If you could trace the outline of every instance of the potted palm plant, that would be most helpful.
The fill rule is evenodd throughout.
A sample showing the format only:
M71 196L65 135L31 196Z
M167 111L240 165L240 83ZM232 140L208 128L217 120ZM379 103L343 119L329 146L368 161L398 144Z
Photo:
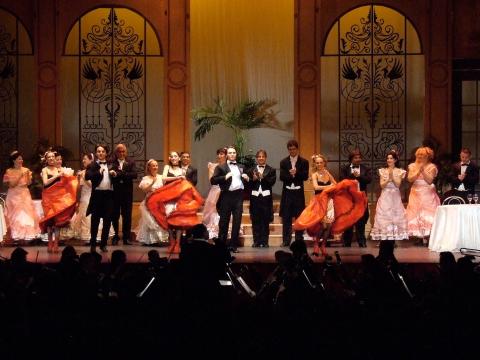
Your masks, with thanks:
M267 127L278 127L277 113L271 108L278 103L274 100L269 99L255 100L246 99L231 108L227 107L223 99L217 98L214 102L213 106L202 107L192 110L192 116L196 126L194 137L196 141L203 139L215 126L220 125L232 130L234 137L234 145L237 151L237 161L248 167L252 166L255 160L253 154L246 154L245 147L247 140L247 135L246 131L254 128Z

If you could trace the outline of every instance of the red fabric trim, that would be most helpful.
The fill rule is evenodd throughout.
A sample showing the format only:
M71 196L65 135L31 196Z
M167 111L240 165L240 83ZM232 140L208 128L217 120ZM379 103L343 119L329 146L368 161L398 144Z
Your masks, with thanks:
M363 215L368 204L366 194L358 189L357 181L346 179L327 189L326 189L312 198L309 204L295 222L293 226L294 230L307 230L309 234L314 235L318 234L322 226L321 222L326 214L328 201L330 197L333 199L335 214L335 220L332 226L332 233L339 234L355 224Z
M201 222L197 215L197 212L204 202L204 200L192 184L188 180L179 179L171 182L161 187L149 195L146 200L146 207L157 222L163 229L167 229L171 227L189 228ZM165 204L172 201L176 201L176 209L167 217L165 209Z
M67 226L75 211L76 203L76 197L78 186L78 180L76 176L62 176L61 180L55 183L50 187L43 189L42 196L42 205L44 213L44 217L40 221L40 227L44 233L48 224L58 227Z

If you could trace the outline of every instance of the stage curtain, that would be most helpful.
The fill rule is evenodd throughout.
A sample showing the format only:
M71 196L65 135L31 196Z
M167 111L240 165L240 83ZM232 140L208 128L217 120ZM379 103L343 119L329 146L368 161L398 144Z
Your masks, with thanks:
M247 97L255 98L270 97L279 101L279 108L286 113L293 113L293 63L294 59L293 44L294 29L293 0L258 0L253 2L249 0L190 0L192 94L192 107L209 104L216 96L224 97L231 104Z
M192 108L211 105L216 97L224 98L228 104L235 104L244 99L272 98L278 101L277 107L279 124L278 129L253 129L248 134L248 149L255 151L261 147L266 148L269 155L269 162L277 166L281 157L286 155L278 149L285 149L285 144L292 135L294 91L294 0L190 0L190 42ZM206 163L215 159L215 151L218 147L232 143L233 137L231 131L221 128L216 129L200 142L194 142L193 135L196 126L192 122L192 159L199 169L199 189L203 194L209 188Z

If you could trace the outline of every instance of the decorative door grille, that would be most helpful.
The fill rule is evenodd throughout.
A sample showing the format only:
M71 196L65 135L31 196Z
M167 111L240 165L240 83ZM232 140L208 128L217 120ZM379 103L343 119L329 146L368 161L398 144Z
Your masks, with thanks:
M78 56L78 98L79 154L93 152L95 145L101 143L108 145L111 150L117 143L125 143L128 149L128 155L136 160L139 170L145 164L147 155L147 111L148 94L147 77L150 59L162 57L160 43L150 24L140 15L128 9L111 7L93 10L80 18L68 35L65 56ZM75 44L73 51L69 43Z
M0 136L1 140L0 145L1 162L3 170L7 166L9 154L14 150L18 148L18 136L19 106L23 100L19 98L19 72L22 71L22 63L21 58L34 55L30 38L25 28L18 18L3 9L0 9Z
M385 164L384 160L387 152L393 149L398 152L404 166L412 147L420 145L407 142L409 124L414 121L422 121L423 108L409 109L409 96L417 96L408 92L408 82L413 75L424 77L423 73L416 72L412 65L418 62L418 56L422 53L418 36L412 25L406 17L394 10L383 6L370 5L355 9L344 15L334 24L327 37L322 60L322 75L331 68L338 76L335 86L338 90L336 116L337 144L332 144L332 138L328 139L329 134L322 135L322 152L325 147L330 161L337 162L338 166L347 161L349 153L356 148L362 152L365 161L374 171ZM412 120L408 116L412 111L417 113ZM411 57L417 57L414 62L410 63ZM333 130L331 125L325 127ZM324 121L322 115L322 131Z

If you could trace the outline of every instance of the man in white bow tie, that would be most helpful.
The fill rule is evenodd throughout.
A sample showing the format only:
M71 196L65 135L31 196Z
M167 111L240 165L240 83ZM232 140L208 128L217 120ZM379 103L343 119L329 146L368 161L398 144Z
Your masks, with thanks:
M267 152L262 149L257 151L256 156L256 165L248 171L248 175L251 180L249 184L250 191L250 216L252 225L253 239L253 247L269 247L268 241L269 239L269 226L273 219L273 211L272 188L276 181L276 170L267 164Z
M479 182L479 169L477 165L471 160L471 152L469 148L462 148L460 152L460 162L455 163L452 168L452 173L450 177L450 183L452 184L452 188L462 191L466 191L470 193L474 193L476 184Z
M219 198L217 202L217 210L220 216L219 225L219 241L228 246L232 252L236 252L239 245L239 233L243 210L243 198L244 184L249 181L249 177L244 172L244 166L236 161L237 154L236 150L232 145L227 148L227 159L226 163L217 166L210 181L212 185L219 185L221 190ZM231 238L229 243L227 243L228 227L232 215L232 221Z

